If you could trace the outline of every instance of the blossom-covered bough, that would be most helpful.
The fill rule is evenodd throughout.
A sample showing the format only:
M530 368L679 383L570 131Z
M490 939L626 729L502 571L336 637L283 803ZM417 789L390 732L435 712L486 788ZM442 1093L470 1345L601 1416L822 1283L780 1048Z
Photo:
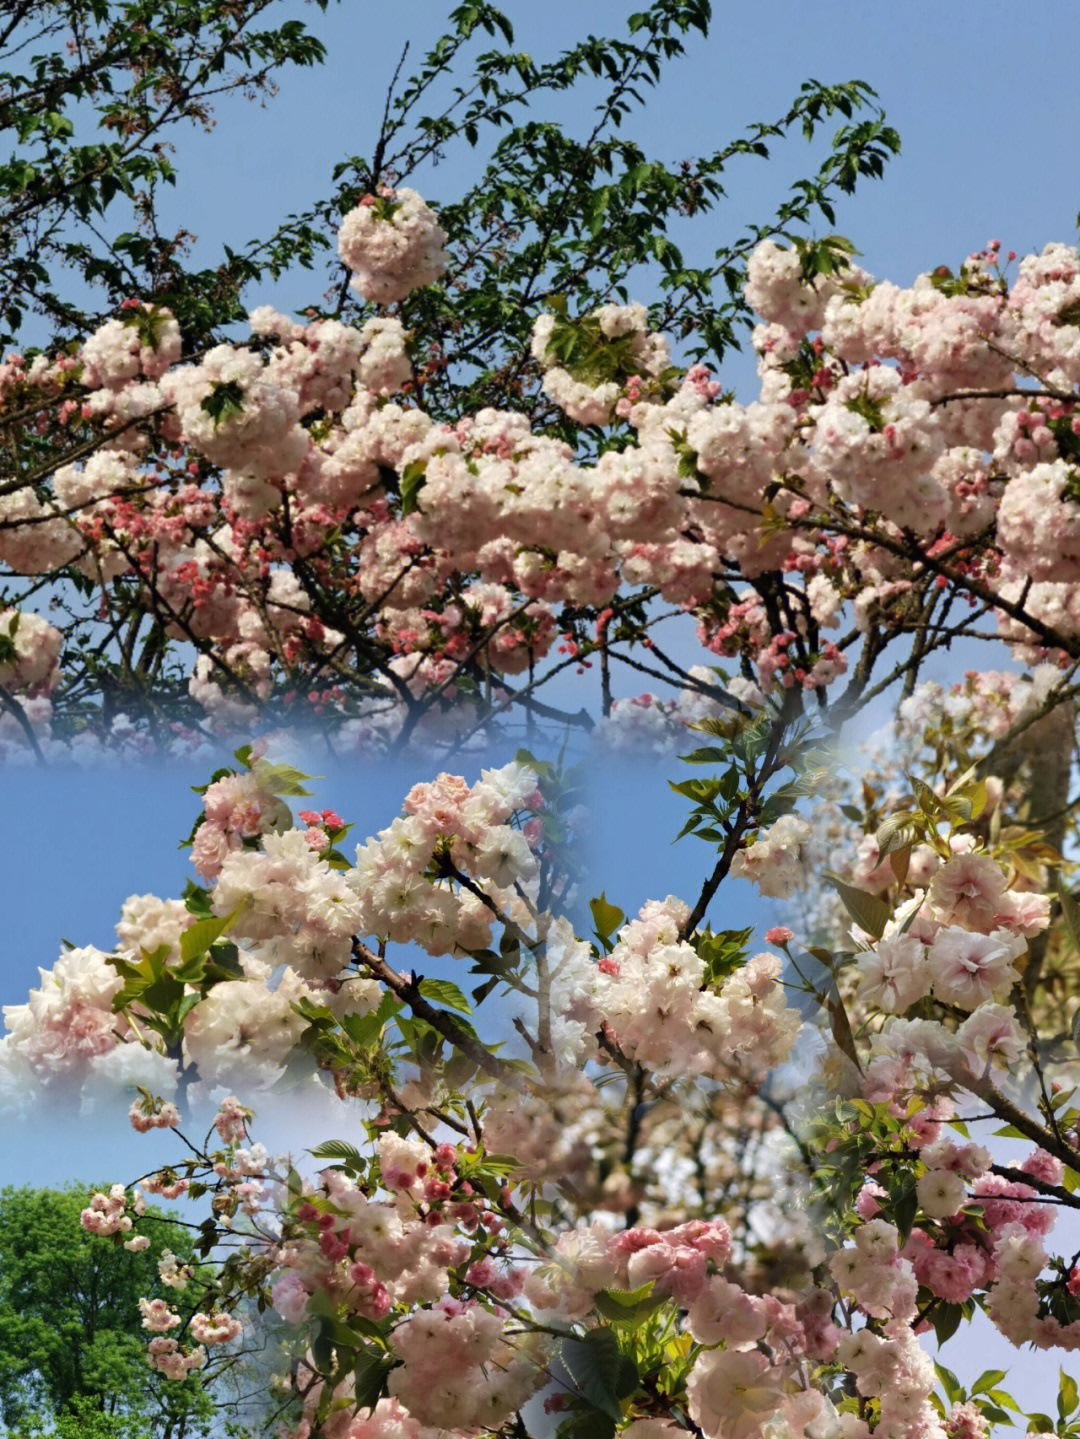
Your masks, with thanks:
M304 805L302 776L247 749L206 788L190 851L198 877L181 901L134 895L124 906L115 954L69 950L24 1007L9 1008L1 1056L9 1097L26 1106L139 1085L130 1119L139 1131L180 1128L188 1142L168 1167L91 1199L84 1223L137 1245L141 1193L211 1204L195 1224L218 1281L145 1310L149 1363L180 1378L272 1324L281 1357L272 1421L290 1435L359 1439L383 1433L621 1432L737 1436L983 1436L1019 1413L998 1369L965 1383L927 1354L982 1312L1007 1344L1068 1352L1080 1342L1075 1226L1080 1143L1071 1006L1080 924L1068 887L1069 808L1054 846L1026 820L1032 772L1072 726L1061 707L1038 718L1057 675L969 677L952 696L926 685L911 696L895 746L846 789L826 762L820 734L789 714L701 720L708 743L688 757L704 777L678 782L713 859L695 896L647 901L633 920L603 895L583 907L572 829L582 821L574 774L526 755L472 783L446 773L410 789L400 817L346 857L342 816ZM337 1133L307 1146L320 1168L274 1153L274 1096L288 1085L338 1101ZM764 935L710 927L725 887L740 875L782 903L828 875L828 889ZM1071 1381L1062 1381L1060 1421L1032 1406L1033 1427L1065 1434L1073 1409ZM186 1111L209 1100L219 1107L208 1140L193 1138ZM1014 750L1040 724L1042 743Z
M5 393L26 425L45 404L87 438L79 458L4 483L0 554L31 592L80 590L126 638L132 693L185 652L194 659L188 690L222 731L253 723L303 692L350 746L406 742L455 702L457 739L519 704L533 716L558 717L539 693L564 668L600 660L603 714L617 732L627 707L613 701L612 668L618 661L734 711L786 688L827 709L834 726L958 639L1006 637L1020 657L1059 663L1065 689L1080 653L1074 601L1080 550L1076 489L1080 260L1060 244L1020 261L1013 280L996 244L968 258L958 275L934 270L905 290L872 281L834 240L758 245L750 257L746 298L756 311L761 398L737 404L703 366L678 369L643 306L609 304L572 319L561 302L534 323L531 363L548 399L595 449L586 460L529 406L436 419L422 403L402 319L380 313L357 328L326 317L303 325L265 308L253 313L251 344L226 343L185 361L175 320L163 309L134 302L72 355L6 366ZM415 191L383 187L346 215L339 246L357 288L367 298L393 302L446 272L445 231ZM25 605L5 614L3 706L28 740L64 676L61 636ZM656 628L668 608L693 616L704 651L737 663L731 679L673 659Z

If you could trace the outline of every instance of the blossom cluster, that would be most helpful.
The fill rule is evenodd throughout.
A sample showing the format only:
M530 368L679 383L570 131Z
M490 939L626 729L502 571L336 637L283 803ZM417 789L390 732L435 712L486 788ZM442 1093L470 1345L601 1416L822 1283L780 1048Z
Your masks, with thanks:
M438 421L424 408L401 319L380 314L355 327L327 317L303 325L264 306L251 314L252 342L223 344L185 362L172 315L135 304L88 339L78 358L12 369L12 397L65 395L65 424L95 425L99 447L83 461L58 466L47 485L11 487L0 499L0 559L19 576L55 575L72 565L98 587L126 575L167 636L197 646L190 693L224 727L245 724L270 697L288 694L292 675L320 674L313 705L364 634L389 703L399 682L439 699L462 672L522 674L553 653L564 622L581 649L580 609L602 611L639 589L695 613L705 648L740 660L764 692L780 686L823 692L848 671L850 641L827 638L848 606L860 629L904 628L912 598L936 584L1003 602L998 627L1026 658L1058 658L1080 632L1075 403L1077 252L1059 244L1022 260L1011 287L993 249L970 256L957 277L929 271L907 289L875 280L849 261L815 275L799 249L764 240L751 255L746 298L756 311L761 396L747 405L726 396L702 366L676 371L643 306L607 304L574 320L558 309L536 319L531 350L548 396L575 424L618 432L590 461L524 411L485 410ZM391 305L445 271L444 232L418 194L404 188L364 197L342 222L341 252L366 298ZM56 678L53 655L3 682L29 695L28 720L42 729ZM612 645L609 625L597 623L596 648Z
M272 1305L287 1325L300 1326L331 1308L345 1327L354 1315L373 1334L386 1334L387 1395L357 1414L350 1376L328 1394L324 1372L310 1351L299 1367L316 1381L305 1384L304 1417L290 1435L302 1439L317 1425L332 1439L347 1439L391 1426L421 1435L495 1429L548 1383L559 1323L584 1323L586 1335L596 1330L596 1307L606 1294L651 1292L650 1304L664 1307L701 1348L685 1386L691 1418L710 1439L754 1433L762 1423L809 1425L837 1418L827 1398L804 1382L810 1367L833 1359L841 1333L828 1317L830 1297L820 1289L790 1303L746 1290L732 1271L733 1238L724 1220L692 1221L661 1231L636 1225L617 1232L596 1224L580 1224L537 1252L537 1235L511 1243L508 1216L515 1214L512 1182L489 1198L458 1173L480 1157L476 1147L387 1134L378 1138L371 1182L324 1169L317 1184L292 1193L265 1282ZM175 1379L206 1362L206 1345L231 1342L240 1324L224 1310L198 1309L186 1322L197 1349L161 1340L185 1321L165 1300L141 1300L144 1327L150 1331L149 1361ZM247 1151L230 1147L203 1160L233 1187ZM163 1255L162 1276L173 1284L176 1263ZM543 1325L530 1329L530 1314Z
M367 195L344 217L339 233L339 252L353 275L352 285L368 300L384 306L399 301L415 289L436 281L446 270L447 262L443 247L447 238L434 213L414 190L382 187L376 195Z
M696 1072L758 1079L784 1061L794 1045L800 1026L798 1013L787 1005L781 981L781 960L768 952L754 956L713 989L706 982L706 965L691 943L681 937L690 908L671 895L664 901L645 904L637 919L620 930L611 953L599 963L604 978L597 981L593 1000L598 1017L603 1015L623 1052L658 1074Z

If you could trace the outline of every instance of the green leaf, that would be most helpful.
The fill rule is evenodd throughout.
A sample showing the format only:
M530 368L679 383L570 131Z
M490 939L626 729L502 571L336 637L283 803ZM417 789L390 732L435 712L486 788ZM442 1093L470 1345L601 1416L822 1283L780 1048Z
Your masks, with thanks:
M425 978L420 981L419 990L424 997L449 1008L465 1014L472 1014L472 1005L459 987L447 979Z
M654 1294L655 1284L653 1280L631 1290L602 1289L596 1293L596 1309L615 1325L635 1328L659 1309L666 1302L667 1296Z
M601 896L590 900L589 905L597 935L601 940L606 940L624 923L626 916L622 910L606 900L606 895L602 892Z
M944 1393L951 1404L955 1403L957 1399L964 1392L956 1375L950 1370L939 1362L935 1361L934 1366Z
M970 819L974 821L979 819L984 812L989 799L989 790L985 780L978 780L966 794L970 804Z
M193 1008L201 1002L204 997L199 993L192 993L184 996L180 1001L176 1010L176 1024L178 1029L182 1026L184 1021Z
M995 1405L986 1403L985 1399L980 1406L982 1416L995 1424L1013 1425L1015 1421L1006 1410ZM1076 1431L1067 1431L1074 1435Z
M475 1168L478 1174L508 1175L521 1169L521 1162L510 1155L495 1153L489 1154L485 1153ZM460 1161L457 1167L460 1169Z
M159 945L153 951L141 950L139 959L133 962L117 956L108 956L107 961L125 981L123 989L113 997L113 1011L119 1013L134 1001L142 1001L153 1007L156 1001L162 1001L165 1008L175 1001L178 992L181 996L184 988L170 973L167 962L170 949L169 945Z
M407 465L402 473L400 481L401 511L402 518L406 517L418 508L419 495L425 482L426 472L426 461L418 460Z
M243 391L237 381L224 381L214 385L210 392L201 402L200 408L213 419L216 426L243 412Z
M829 986L824 998L824 1002L829 1018L831 1032L838 1047L845 1056L851 1060L857 1070L862 1074L862 1066L848 1016L835 980L830 977Z
M911 781L916 799L920 808L927 817L934 819L942 813L944 808L943 802L931 787L918 778L912 777Z
M614 1439L616 1431L616 1422L610 1416L590 1407L576 1410L560 1424L556 1432L556 1439Z
M1032 1412L1027 1414L1029 1424L1028 1433L1043 1432L1051 1433L1055 1431L1055 1422L1050 1416L1040 1412Z
M182 964L186 964L206 953L214 942L224 934L235 919L238 911L234 910L226 916L199 920L181 933L179 944Z
M270 762L260 759L252 767L252 773L263 790L275 795L307 796L311 793L304 787L304 783L310 776L287 764Z
M352 1145L345 1141L330 1139L307 1152L316 1159L334 1159L342 1162L338 1166L354 1176L364 1172L368 1165L363 1155Z
M354 1381L355 1385L352 1402L357 1410L373 1408L383 1394L387 1377L395 1362L393 1357L377 1351L364 1348L359 1352L354 1369Z
M973 1384L970 1391L972 1396L988 1392L995 1389L1006 1376L1007 1371L1001 1370L988 1370L983 1372Z
M317 1371L324 1375L330 1375L334 1368L334 1355L330 1327L327 1321L323 1320L320 1324L318 1330L311 1343L311 1352ZM329 1397L329 1387L326 1395Z
M1057 1400L1057 1407L1059 1419L1063 1422L1075 1411L1080 1401L1076 1379L1065 1373L1064 1369L1059 1369L1059 1390Z
M580 1396L596 1409L618 1423L622 1417L622 1400L634 1392L639 1383L639 1375L632 1361L621 1355L615 1331L605 1325L588 1331L582 1339L564 1340L561 1350L562 1361Z
M708 780L690 780L679 782L668 781L669 789L700 804L710 804L720 792L721 786L718 778Z
M1011 1410L1018 1413L1021 1412L1020 1407L1014 1398L1007 1392L999 1388L994 1388L987 1391L987 1397L1003 1408Z
M212 911L210 905L210 891L200 886L189 879L182 894L187 910L201 919L212 917ZM201 815L196 824L196 829L202 821Z
M207 987L206 981L213 983L241 979L245 976L239 960L239 951L236 945L229 941L219 941L213 945L206 956L199 963L203 971L201 985L204 991Z
M910 846L917 837L909 816L901 814L887 817L877 829L876 838L880 857L883 859ZM853 817L859 818L857 811Z
M891 914L890 908L881 898L851 886L834 874L826 872L823 877L836 891L848 912L859 927L876 939L881 939Z
M378 1042L386 1025L400 1009L400 1004L391 992L386 992L377 1009L364 1014L348 1013L342 1016L339 1022L340 1026L353 1042L362 1049L370 1049Z
M753 929L712 931L711 926L705 925L697 930L689 941L706 967L702 988L716 988L745 962L747 945Z
M963 1316L962 1306L955 1304L939 1303L932 1314L932 1321L936 1336L938 1345L943 1345L957 1330Z
M187 996L183 982L176 979L170 974L147 985L138 997L140 1003L153 1013L175 1020L175 1014Z
M474 1003L478 1005L482 1003L500 982L500 975L496 974L472 990L472 995Z
M892 1210L892 1218L898 1231L902 1243L906 1243L910 1235L918 1209L917 1195L914 1181L909 1181L902 1186L898 1193L893 1195Z

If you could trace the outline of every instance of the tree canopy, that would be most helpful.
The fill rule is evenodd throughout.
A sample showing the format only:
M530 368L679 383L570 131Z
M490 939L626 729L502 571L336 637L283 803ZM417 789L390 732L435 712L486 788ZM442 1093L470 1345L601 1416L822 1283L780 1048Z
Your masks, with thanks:
M66 1439L174 1439L205 1432L213 1404L194 1381L168 1386L146 1364L138 1298L168 1294L158 1275L158 1261L167 1249L184 1261L192 1251L188 1228L159 1212L145 1227L151 1243L140 1252L128 1253L118 1241L87 1233L78 1223L88 1192L84 1185L64 1189L7 1188L0 1192L0 1420L18 1435L30 1435L43 1427Z

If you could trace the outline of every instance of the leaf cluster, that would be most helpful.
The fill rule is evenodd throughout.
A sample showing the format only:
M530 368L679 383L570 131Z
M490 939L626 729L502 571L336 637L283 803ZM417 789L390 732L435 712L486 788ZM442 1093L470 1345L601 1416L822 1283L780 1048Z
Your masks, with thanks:
M59 1190L7 1189L0 1191L0 1418L7 1427L23 1425L29 1435L42 1416L63 1435L82 1413L93 1417L79 1434L94 1435L94 1426L103 1430L102 1439L126 1439L122 1419L138 1420L140 1439L164 1435L180 1415L189 1415L189 1432L204 1432L213 1406L196 1379L177 1384L162 1379L146 1366L138 1298L168 1296L158 1277L157 1260L167 1247L183 1261L191 1257L192 1247L188 1230L154 1209L145 1227L151 1246L141 1253L128 1253L116 1240L91 1234L80 1227L79 1214L88 1201L88 1190L79 1186Z
M239 287L273 268L277 245L286 244L295 258L309 253L315 238L300 228L242 256L229 254L217 272L188 272L182 264L187 235L164 236L157 223L155 193L160 186L177 184L167 137L185 123L210 127L213 101L231 90L254 95L269 93L274 76L288 66L309 67L325 59L325 48L296 17L268 26L259 23L271 0L14 0L0 23L0 131L7 139L8 158L0 166L0 347L15 344L25 317L34 312L65 333L85 334L99 315L133 293L171 305L192 340L238 314ZM96 311L70 294L64 271L79 271L105 303ZM307 0L324 11L331 0Z

